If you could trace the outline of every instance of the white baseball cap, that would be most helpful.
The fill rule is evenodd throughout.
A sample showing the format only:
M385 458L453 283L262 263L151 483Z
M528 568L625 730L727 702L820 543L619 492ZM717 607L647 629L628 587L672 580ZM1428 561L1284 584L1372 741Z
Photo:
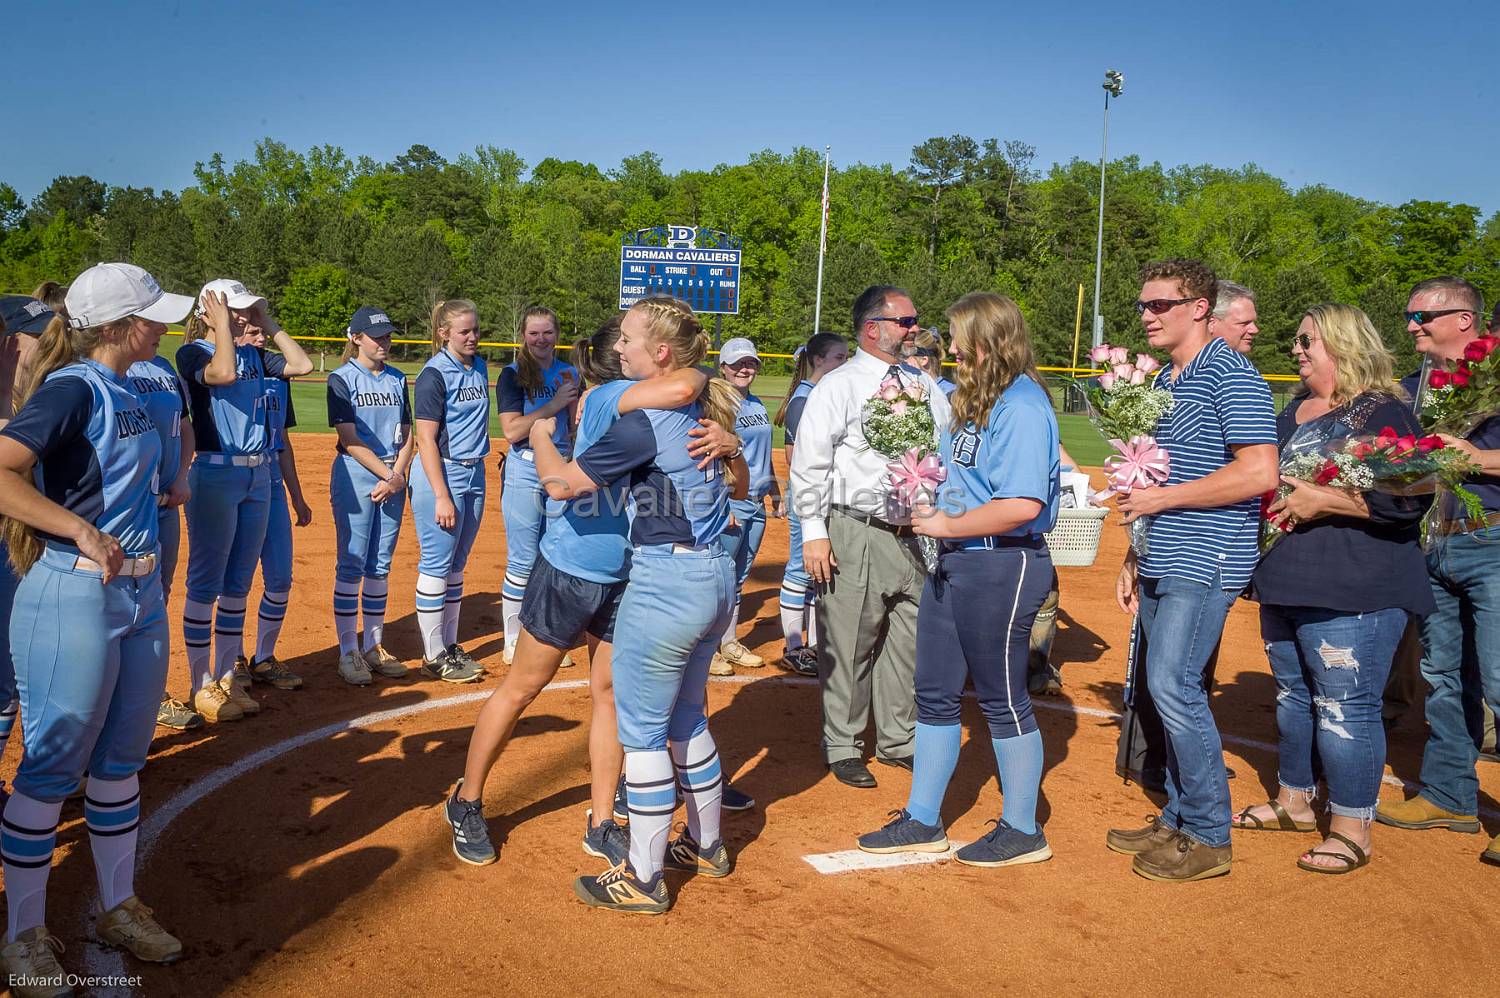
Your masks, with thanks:
M725 365L731 365L748 358L760 360L755 346L752 341L746 338L733 338L723 344L720 351L720 362Z
M183 321L193 308L193 297L164 292L154 278L142 268L126 263L100 263L87 270L70 284L65 300L70 325L77 329L102 325L133 315L153 321L168 323Z
M201 312L201 299L211 291L225 295L228 307L234 309L248 309L258 304L265 304L267 300L263 297L250 292L241 282L230 279L216 279L205 284L199 294L199 308Z

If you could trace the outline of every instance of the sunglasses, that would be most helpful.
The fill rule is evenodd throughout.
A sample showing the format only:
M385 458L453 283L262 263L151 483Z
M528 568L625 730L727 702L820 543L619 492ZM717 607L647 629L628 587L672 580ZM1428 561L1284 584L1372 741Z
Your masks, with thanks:
M1305 333L1299 333L1294 335L1293 340L1294 345L1299 346L1304 353L1309 352L1312 344L1319 341Z
M1135 301L1135 308L1139 315L1149 310L1156 315L1161 315L1182 304L1199 300L1195 298L1184 298L1182 299L1154 299L1147 301Z
M915 316L889 317L876 316L869 321L884 322L893 322L903 329L911 329L917 326L919 319Z
M1456 309L1423 310L1408 311L1404 313L1406 320L1410 323L1415 323L1419 325L1424 325L1439 317L1451 314L1474 311L1470 309L1454 308Z

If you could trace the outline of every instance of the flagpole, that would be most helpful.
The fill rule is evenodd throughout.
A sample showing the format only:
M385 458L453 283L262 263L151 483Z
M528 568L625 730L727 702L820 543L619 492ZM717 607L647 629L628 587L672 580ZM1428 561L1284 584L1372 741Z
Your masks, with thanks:
M821 207L820 245L819 249L815 309L815 316L813 334L820 332L821 305L824 265L826 251L829 210L829 174L831 154L831 146L825 145L825 170L823 183Z

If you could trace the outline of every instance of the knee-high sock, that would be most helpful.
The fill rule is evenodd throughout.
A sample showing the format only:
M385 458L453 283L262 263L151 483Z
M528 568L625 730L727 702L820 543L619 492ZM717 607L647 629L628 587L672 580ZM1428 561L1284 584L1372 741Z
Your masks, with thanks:
M780 620L784 635L785 644L788 651L793 651L804 646L805 590L789 588L787 583L783 583L780 607Z
M448 574L443 614L443 642L445 647L455 644L458 639L458 626L463 594L464 576L462 572Z
M277 641L285 619L289 596L288 592L274 592L266 591L263 595L259 605L258 614L256 648L252 661L258 662L274 656Z
M363 630L363 646L367 651L383 644L383 627L387 603L388 585L387 579L369 576L365 576L363 580L361 605Z
M358 652L359 595L360 585L359 580L336 579L333 594L333 609L340 656Z
M120 781L105 781L91 775L86 784L85 813L103 910L109 911L134 894L133 879L140 812L140 799L138 777L133 775Z
M214 676L219 679L233 672L236 657L241 653L246 600L244 596L221 595L218 600L214 629Z
M0 709L0 756L2 756L17 719L18 711L18 701L14 695L7 694L8 700L4 707Z
M0 859L3 863L8 914L7 942L14 942L19 933L45 923L46 891L61 804L37 801L17 792L7 802L0 831Z
M927 825L941 825L940 808L957 761L961 740L962 730L960 725L931 725L918 722L916 726L914 768L911 791L906 809L913 819Z
M688 835L703 847L715 846L720 838L721 805L723 786L720 758L714 740L706 728L684 743L670 742L670 749L678 780L683 789L687 810Z
M521 627L519 619L525 590L529 580L529 575L520 575L507 572L503 578L502 591L502 602L504 637L505 648L514 648L519 636Z
M817 648L816 601L810 598L804 607L803 616L807 638L807 644L813 648Z
M1036 831L1035 816L1044 759L1043 742L1038 729L1028 733L1004 739L992 739L1003 799L1002 819L1010 826L1028 834Z
M648 882L661 873L673 813L675 809L675 779L671 754L666 750L627 752L625 758L627 803L630 815L629 832L629 860L631 868L639 879Z
M419 573L416 588L416 607L419 629L427 662L436 661L446 647L443 641L443 631L445 603L447 584L445 578Z
M214 681L212 657L212 645L214 604L198 602L189 597L185 602L183 617L184 645L188 661L191 679L191 692L195 693Z
M740 599L737 593L731 614L724 633L721 637L721 647L737 641L737 630L740 614Z

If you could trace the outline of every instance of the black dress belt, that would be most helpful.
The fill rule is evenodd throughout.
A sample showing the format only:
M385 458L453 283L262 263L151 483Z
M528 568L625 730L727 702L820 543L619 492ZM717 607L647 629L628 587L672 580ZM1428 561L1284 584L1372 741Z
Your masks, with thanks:
M913 529L908 525L893 525L872 515L863 513L841 505L834 505L833 509L840 514L869 526L889 532L898 537L908 537L915 536Z

